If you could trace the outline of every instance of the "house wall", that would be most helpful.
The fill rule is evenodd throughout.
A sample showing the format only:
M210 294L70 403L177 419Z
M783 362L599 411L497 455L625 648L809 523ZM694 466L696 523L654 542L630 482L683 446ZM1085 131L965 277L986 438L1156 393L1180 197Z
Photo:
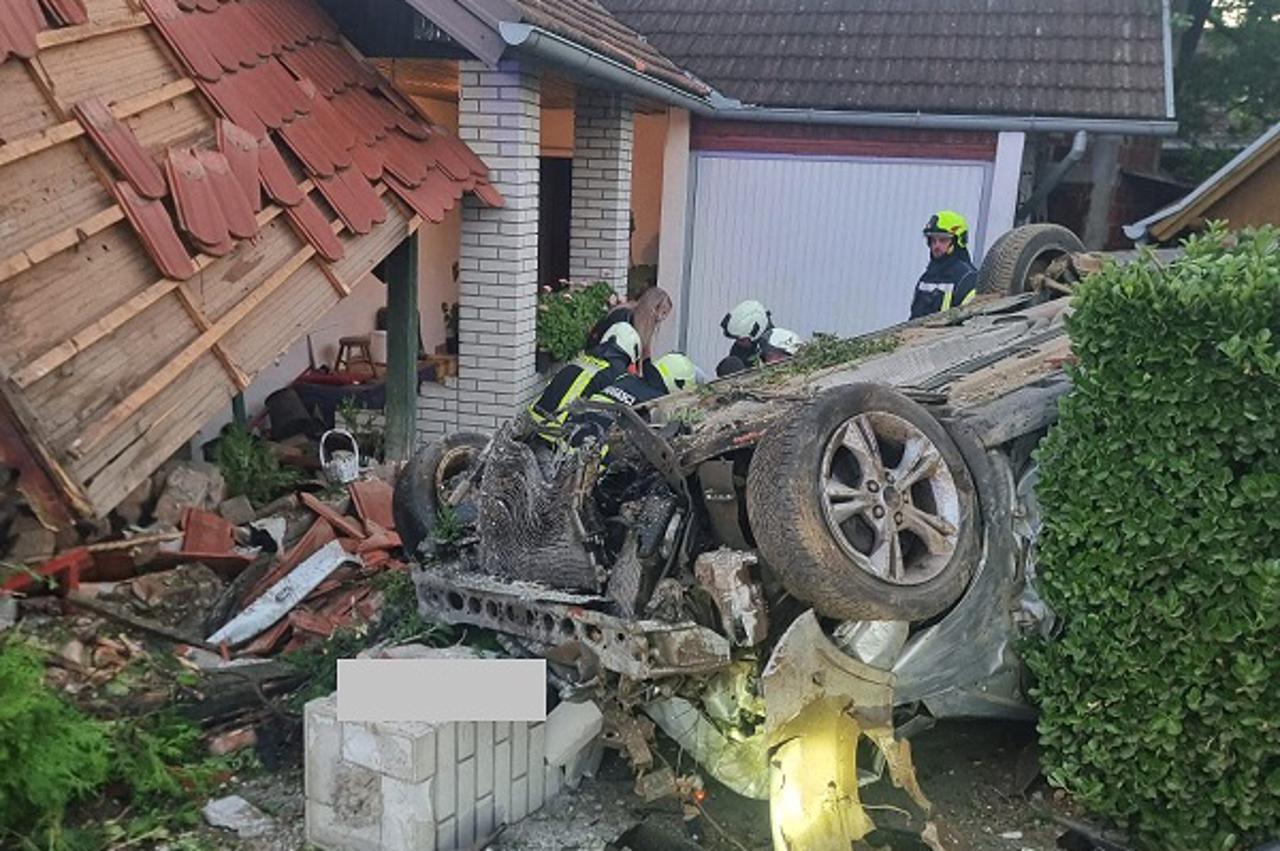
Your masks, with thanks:
M663 187L663 163L668 131L668 114L663 112L655 114L636 114L635 121L632 173L632 207L635 229L631 236L631 265L657 264L659 260L659 243L661 227Z

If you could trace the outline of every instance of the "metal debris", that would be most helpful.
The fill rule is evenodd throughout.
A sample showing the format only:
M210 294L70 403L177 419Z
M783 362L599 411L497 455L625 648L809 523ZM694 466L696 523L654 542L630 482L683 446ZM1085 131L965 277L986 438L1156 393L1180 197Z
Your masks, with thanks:
M768 633L768 622L762 588L752 579L751 570L757 563L756 556L752 553L723 548L700 555L696 560L694 570L697 581L712 595L720 614L724 630L737 646L755 646L764 640Z

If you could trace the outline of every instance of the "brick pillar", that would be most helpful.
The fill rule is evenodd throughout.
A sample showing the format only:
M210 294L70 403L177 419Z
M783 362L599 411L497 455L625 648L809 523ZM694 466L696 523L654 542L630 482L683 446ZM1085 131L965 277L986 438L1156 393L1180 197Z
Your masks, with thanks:
M620 294L626 292L629 261L629 225L634 118L633 103L629 96L579 87L575 106L570 247L570 277L576 280L608 280Z
M492 431L531 399L538 381L535 369L540 113L539 74L517 60L502 60L496 69L475 61L460 61L459 135L490 167L490 180L507 201L503 208L487 209L468 194L463 199L459 269L459 370L457 378L445 386L425 384L420 398L419 437L424 440L452 430Z

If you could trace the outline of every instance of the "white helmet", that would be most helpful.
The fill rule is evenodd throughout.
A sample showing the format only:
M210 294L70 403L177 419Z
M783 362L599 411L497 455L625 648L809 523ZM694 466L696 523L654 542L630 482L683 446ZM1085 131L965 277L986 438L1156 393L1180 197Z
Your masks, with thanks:
M766 342L771 347L782 351L790 356L794 356L804 342L801 337L794 332L784 328L774 328L770 332Z
M641 339L635 328L629 322L620 322L608 327L601 340L602 344L611 342L627 354L632 363L640 363L642 351Z
M694 363L686 355L676 352L671 352L655 360L654 365L661 377L668 391L673 393L687 388L697 383L698 371Z
M764 305L754 300L746 300L735 306L722 320L721 326L726 336L732 339L747 338L755 342L767 331L771 323L771 315Z

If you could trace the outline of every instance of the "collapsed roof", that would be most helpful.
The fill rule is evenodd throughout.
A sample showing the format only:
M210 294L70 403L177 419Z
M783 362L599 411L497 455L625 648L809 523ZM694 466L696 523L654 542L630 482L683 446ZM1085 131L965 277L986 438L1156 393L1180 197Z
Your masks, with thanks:
M66 522L58 503L85 515L107 513L311 326L422 222L439 222L467 191L489 206L503 204L483 162L462 142L423 116L360 56L313 0L143 0L143 12L116 0L0 0L0 311L0 459L19 468L23 489L50 522Z

